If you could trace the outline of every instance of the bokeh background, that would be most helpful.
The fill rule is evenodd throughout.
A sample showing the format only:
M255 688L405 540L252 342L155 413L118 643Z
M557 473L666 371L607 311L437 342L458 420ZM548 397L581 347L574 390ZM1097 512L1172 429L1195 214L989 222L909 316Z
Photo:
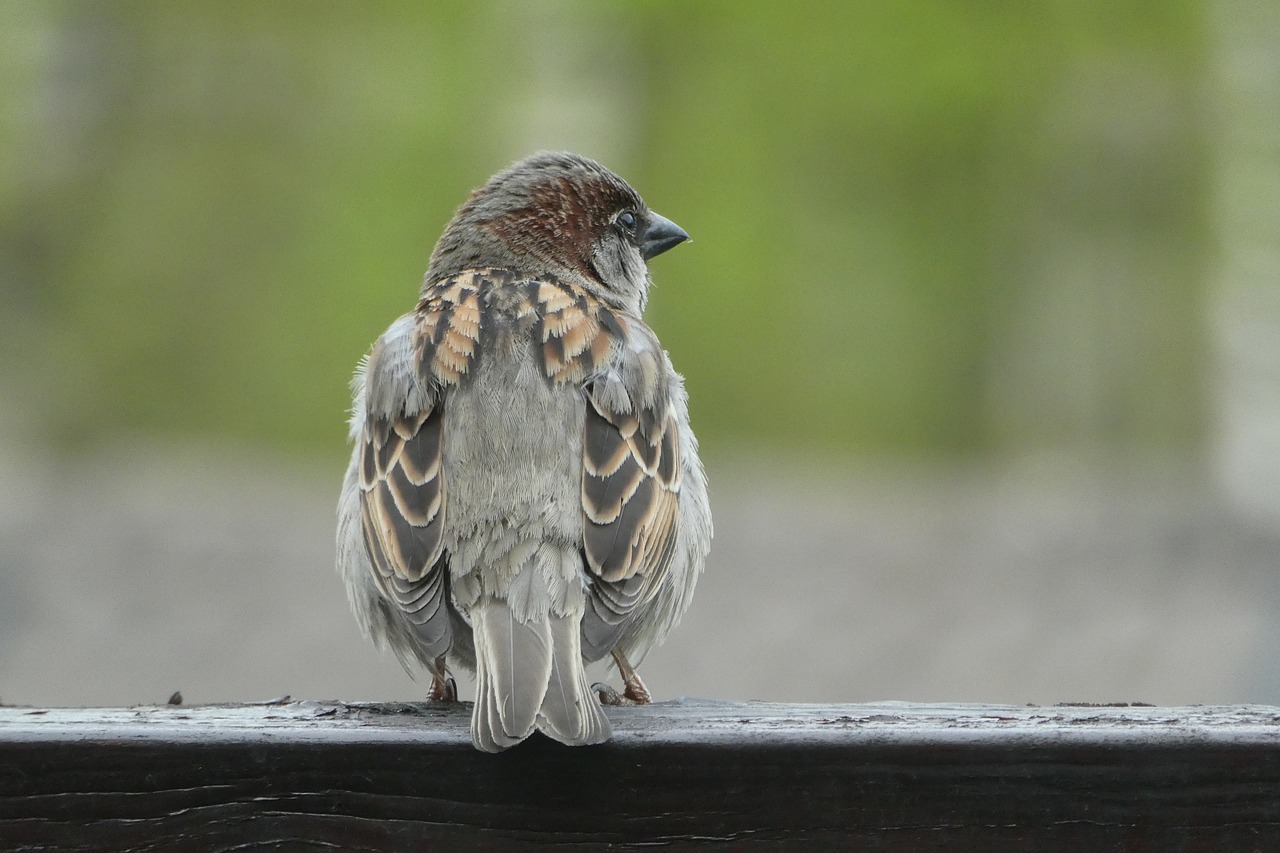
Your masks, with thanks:
M116 704L273 698L408 699L425 690L358 636L333 567L334 502L347 455L344 424L351 367L391 320L411 307L434 239L469 189L518 156L543 148L575 149L615 168L695 240L658 260L649 318L686 378L711 480L718 532L709 568L685 624L643 667L655 695L794 700L1280 702L1280 6L1243 0L800 3L674 2L80 2L9 0L0 6L0 702L24 704Z

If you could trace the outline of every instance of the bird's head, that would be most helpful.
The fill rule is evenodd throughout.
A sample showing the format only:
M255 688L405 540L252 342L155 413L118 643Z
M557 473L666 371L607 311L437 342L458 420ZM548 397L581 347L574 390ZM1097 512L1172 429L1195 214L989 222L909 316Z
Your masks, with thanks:
M549 272L577 279L619 307L642 311L651 282L646 261L688 239L685 230L649 209L636 191L612 171L589 159L569 153L539 153L514 163L472 193L452 219L434 250L427 276L428 283L466 269L487 266L502 267L533 275Z

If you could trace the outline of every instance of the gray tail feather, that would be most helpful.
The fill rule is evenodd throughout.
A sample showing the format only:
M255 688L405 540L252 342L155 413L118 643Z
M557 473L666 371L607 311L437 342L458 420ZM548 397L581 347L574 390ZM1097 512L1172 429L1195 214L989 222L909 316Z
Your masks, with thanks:
M473 743L481 751L498 752L525 740L536 727L563 744L578 745L598 743L610 738L610 729L601 707L588 686L581 658L578 616L551 617L520 622L504 601L490 600L478 604L471 612L476 650L477 692L471 727Z
M580 619L573 617L554 617L550 618L553 653L549 683L539 711L538 728L553 739L569 745L588 745L607 741L611 735L611 728L599 701L588 685L580 647Z

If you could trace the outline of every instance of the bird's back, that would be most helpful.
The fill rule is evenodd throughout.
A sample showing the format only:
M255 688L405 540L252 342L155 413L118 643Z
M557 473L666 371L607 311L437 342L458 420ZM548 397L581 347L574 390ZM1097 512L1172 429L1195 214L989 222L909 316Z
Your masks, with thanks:
M472 561L496 562L501 555L493 552L520 544L515 535L507 536L503 532L519 530L519 541L546 541L575 548L582 535L581 486L581 448L585 403L581 387L548 379L537 350L541 343L536 338L540 318L525 299L528 283L501 279L478 295L481 333L465 375L441 397L445 414L444 467L449 499L445 536L446 550L455 555L451 572L456 576L480 569ZM487 552L473 553L476 540L488 543Z

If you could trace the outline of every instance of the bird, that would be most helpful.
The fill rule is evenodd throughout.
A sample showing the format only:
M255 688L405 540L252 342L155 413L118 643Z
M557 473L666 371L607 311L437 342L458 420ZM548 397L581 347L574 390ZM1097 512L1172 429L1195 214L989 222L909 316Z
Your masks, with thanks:
M353 447L338 506L337 566L359 627L375 644L390 648L411 674L420 668L430 675L429 700L458 701L454 671L474 671L476 692L469 733L477 750L499 753L538 732L567 745L599 744L613 736L601 704L647 704L652 696L635 668L688 609L714 533L706 477L690 422L684 381L643 316L652 283L648 262L690 238L680 226L651 210L628 182L594 160L566 152L540 152L515 162L472 192L447 224L431 255L415 309L394 321L356 368L349 432ZM588 684L585 665L611 657L625 690Z

